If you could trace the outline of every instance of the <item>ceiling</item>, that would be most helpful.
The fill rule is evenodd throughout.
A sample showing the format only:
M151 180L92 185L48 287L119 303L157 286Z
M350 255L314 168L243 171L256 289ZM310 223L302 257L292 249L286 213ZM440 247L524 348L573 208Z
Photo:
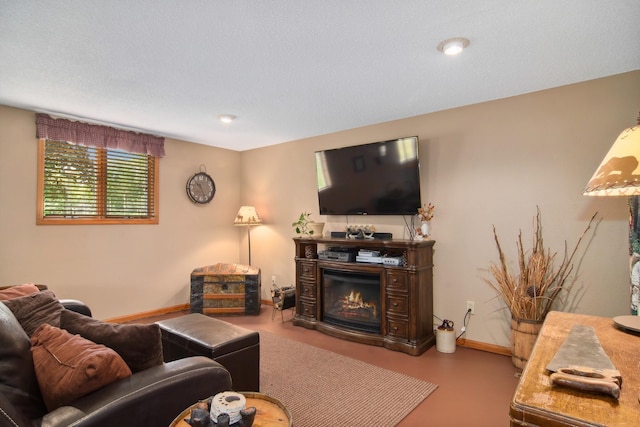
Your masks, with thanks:
M640 0L562 0L444 0L270 0L266 1L220 0L109 0L0 0L0 104L241 151L564 85L640 69ZM458 57L447 57L435 49L442 40L453 37L467 37L472 43ZM234 114L238 118L227 126L216 119L219 114Z

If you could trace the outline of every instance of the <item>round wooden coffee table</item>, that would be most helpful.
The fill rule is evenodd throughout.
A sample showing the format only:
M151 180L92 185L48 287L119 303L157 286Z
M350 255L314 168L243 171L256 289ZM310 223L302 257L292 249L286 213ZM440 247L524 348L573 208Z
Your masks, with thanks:
M256 407L256 415L252 427L292 427L293 425L291 414L285 406L278 400L265 394L253 392L242 392L246 399L246 407ZM185 420L189 418L191 411L196 405L196 403L185 410L177 417L173 421L169 427L191 427Z

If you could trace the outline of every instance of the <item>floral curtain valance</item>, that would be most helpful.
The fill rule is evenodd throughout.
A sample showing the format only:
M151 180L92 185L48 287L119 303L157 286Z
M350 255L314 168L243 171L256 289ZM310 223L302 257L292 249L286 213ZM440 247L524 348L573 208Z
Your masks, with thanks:
M145 154L160 158L165 156L164 145L164 138L146 134L122 130L104 126L84 123L63 119L55 119L45 114L36 114L37 138L58 141L65 141L77 144L99 148L116 149L139 154Z

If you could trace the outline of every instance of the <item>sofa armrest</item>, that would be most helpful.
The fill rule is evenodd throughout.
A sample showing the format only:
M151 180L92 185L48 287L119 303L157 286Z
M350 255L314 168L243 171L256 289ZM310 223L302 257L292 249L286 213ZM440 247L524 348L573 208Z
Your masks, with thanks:
M0 427L16 427L31 426L32 423L25 414L21 413L3 394L0 390Z
M184 410L198 401L231 389L231 378L227 370L218 363L206 357L196 356L162 364L137 373L128 378L120 380L79 399L71 405L59 408L45 415L42 420L42 427L83 426L167 426Z
M81 301L73 299L60 299L59 302L64 308L89 317L92 317L92 313L89 307Z

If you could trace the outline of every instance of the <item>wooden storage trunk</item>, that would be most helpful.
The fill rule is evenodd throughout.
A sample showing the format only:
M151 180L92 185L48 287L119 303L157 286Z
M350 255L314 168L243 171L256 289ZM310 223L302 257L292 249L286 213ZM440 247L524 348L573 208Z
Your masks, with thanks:
M240 264L232 264L218 263L218 264L197 268L191 272L190 313L217 314L259 314L261 301L261 272L259 268Z

